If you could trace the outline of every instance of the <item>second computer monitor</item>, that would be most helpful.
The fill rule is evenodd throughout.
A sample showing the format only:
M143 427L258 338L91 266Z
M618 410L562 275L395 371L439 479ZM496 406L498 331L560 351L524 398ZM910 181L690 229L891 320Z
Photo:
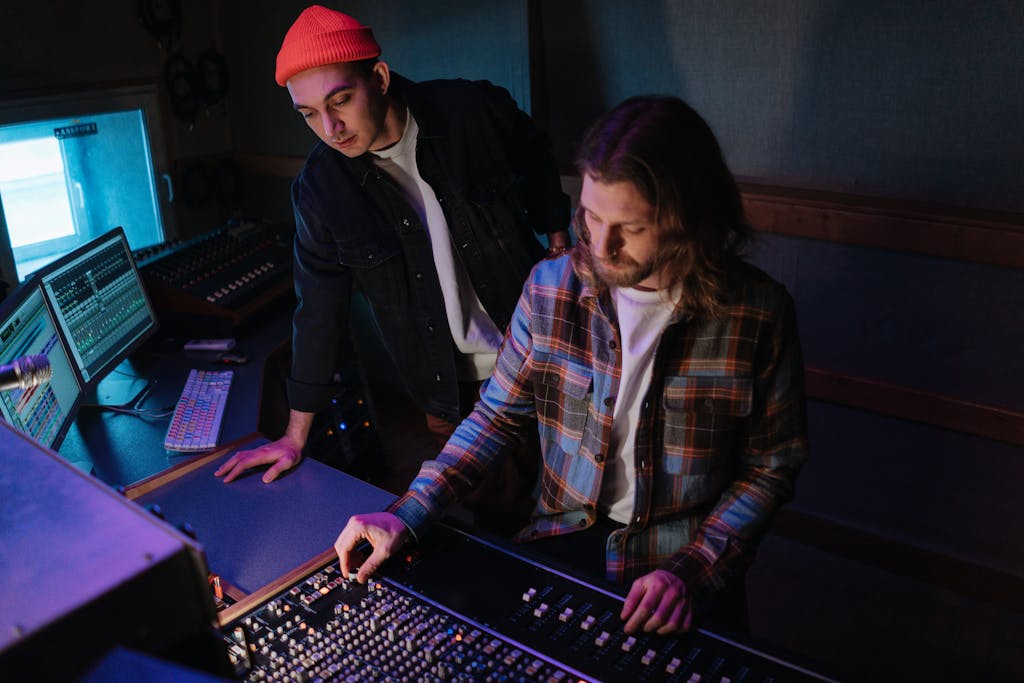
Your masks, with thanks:
M157 320L136 267L122 229L115 228L48 266L40 275L44 292L54 310L59 327L67 342L81 377L89 386L93 386L131 353L157 329Z
M19 358L42 355L48 359L52 373L49 379L37 385L24 388L15 388L0 392L0 414L11 425L34 438L46 447L56 449L65 435L73 419L82 395L77 373L57 333L55 322L45 304L42 291L37 283L28 283L11 295L0 308L0 363L9 364Z

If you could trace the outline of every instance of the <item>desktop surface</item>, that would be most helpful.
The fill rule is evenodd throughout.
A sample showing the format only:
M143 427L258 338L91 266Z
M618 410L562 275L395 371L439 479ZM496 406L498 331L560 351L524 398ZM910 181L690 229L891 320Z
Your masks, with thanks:
M246 364L226 366L217 362L217 352L176 350L164 352L144 347L120 364L89 393L59 452L63 457L112 486L127 486L196 456L166 451L163 446L171 415L191 369L232 369L234 373L231 391L227 401L219 442L223 445L258 432L261 415L261 398L268 383L275 381L265 373L264 361L288 342L290 334L290 311L285 308L264 315L260 326L238 333L237 346L248 354L250 360ZM135 396L150 382L152 386L140 407L147 411L167 413L162 417L141 417L93 407L97 402L105 405L121 403Z
M212 473L230 456L229 451L137 497L127 491L141 505L158 505L166 520L175 525L188 523L194 530L197 540L204 547L209 568L245 593L253 592L331 547L349 516L383 509L395 499L394 495L311 458L304 459L300 465L269 484L262 483L262 467L226 484ZM245 443L243 448L257 447L267 439L255 439Z

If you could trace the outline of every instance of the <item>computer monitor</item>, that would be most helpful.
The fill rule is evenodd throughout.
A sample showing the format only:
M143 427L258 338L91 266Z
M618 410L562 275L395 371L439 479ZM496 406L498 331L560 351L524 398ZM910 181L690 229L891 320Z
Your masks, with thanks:
M59 329L67 343L73 361L87 388L94 388L97 383L156 331L158 325L156 316L132 256L122 228L118 227L93 240L54 262L40 272L43 292L54 312Z
M52 449L58 448L75 416L83 394L83 387L67 350L58 334L54 318L45 303L43 293L38 281L31 281L16 290L0 305L0 363L9 364L16 359L31 355L44 355L48 358L52 372L50 379L38 385L24 389L18 388L0 392L0 413L9 424L32 437L41 444Z

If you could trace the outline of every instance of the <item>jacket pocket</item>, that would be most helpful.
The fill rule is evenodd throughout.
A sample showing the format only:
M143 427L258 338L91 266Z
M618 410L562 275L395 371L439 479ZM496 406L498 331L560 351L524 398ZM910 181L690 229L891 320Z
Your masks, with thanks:
M377 241L337 244L337 256L340 264L355 269L370 269L378 267L398 255L400 248L398 244L390 244Z
M557 443L562 451L576 454L580 448L588 423L593 381L592 371L588 366L565 359L553 359L547 363L540 363L535 380L535 393L540 435L541 439Z
M374 318L382 329L386 330L396 325L398 320L408 319L408 305L409 295L405 285L403 261L399 245L374 241L351 242L337 245L337 256L339 263L349 269L358 288L370 303Z
M678 475L706 474L717 466L725 466L741 421L751 414L753 383L750 377L720 376L678 376L665 378L663 394L664 428L663 439L663 456L664 468L668 473Z

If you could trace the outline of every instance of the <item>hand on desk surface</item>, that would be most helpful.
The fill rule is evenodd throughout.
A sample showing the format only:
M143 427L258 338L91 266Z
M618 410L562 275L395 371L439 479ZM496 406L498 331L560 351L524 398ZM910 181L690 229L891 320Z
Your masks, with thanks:
M359 565L357 579L359 583L365 583L384 561L403 545L410 533L404 523L395 515L385 512L352 516L334 544L339 558L342 575L347 578L354 569L362 554L357 548L364 540L373 547L372 553Z
M286 435L279 439L251 450L238 451L222 464L215 472L215 476L222 476L225 483L231 482L247 470L262 465L272 465L262 476L263 483L269 483L276 479L281 473L297 465L302 457L302 448L290 436Z
M640 629L644 632L654 631L662 635L691 629L693 607L683 580L669 571L659 569L635 579L624 602L620 617L626 621L624 629L626 633L633 633Z

